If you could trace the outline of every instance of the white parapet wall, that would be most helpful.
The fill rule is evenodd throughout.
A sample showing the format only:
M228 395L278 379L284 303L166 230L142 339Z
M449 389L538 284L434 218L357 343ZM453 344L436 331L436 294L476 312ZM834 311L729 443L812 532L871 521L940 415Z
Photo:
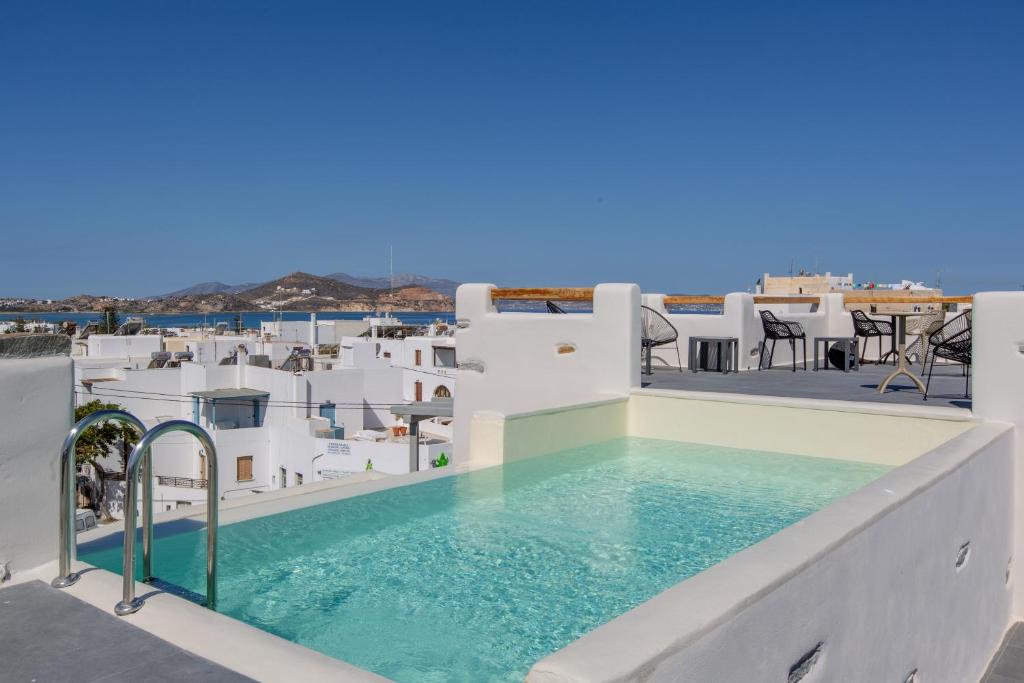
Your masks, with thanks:
M1024 455L1024 292L988 292L975 295L972 317L972 373L973 412L979 418L1010 423L1014 426L1016 434L1016 466L1014 473L1018 501L1024 500L1024 468L1019 465ZM1024 524L1018 523L1015 527L1015 544L1018 560L1014 565L1015 581L1018 587L1024 586L1024 544ZM1017 589L1015 597L1014 616L1018 619L1024 618L1024 590ZM1023 511L1018 504L1014 517L1019 520Z
M41 358L0 360L0 458L0 582L8 575L31 569L54 559L57 553L59 460L61 445L72 424L72 360L66 356Z
M457 460L478 465L504 462L505 418L512 415L537 415L573 406L626 398L631 389L640 385L639 288L634 284L601 284L594 289L593 312L563 315L514 312L499 313L493 303L490 284L465 284L457 290L456 307L459 328L456 334L459 362L455 400L455 447ZM584 426L562 421L556 445L546 446L535 439L532 445L537 454L596 440Z
M818 304L796 303L757 304L753 295L746 293L731 293L726 296L721 312L687 313L670 312L665 303L665 294L643 294L643 303L668 319L678 332L678 358L674 344L656 347L653 356L654 366L679 367L681 357L682 368L688 367L688 342L692 336L722 336L735 337L739 344L739 370L757 370L760 359L760 344L764 337L760 311L769 310L780 319L798 322L806 332L808 367L813 357L813 342L815 337L853 336L854 332L851 315L845 306L843 293L820 294ZM892 340L887 338L860 339L865 360L874 360L892 349ZM795 361L789 342L782 341L775 344L773 366L789 366ZM803 343L796 342L796 362L802 365ZM880 313L869 316L880 321L891 322L890 316ZM916 339L913 335L907 335L908 347ZM948 320L963 311L947 313Z
M721 313L675 313L667 310L664 294L643 294L643 303L668 319L679 333L678 343L682 367L689 367L687 354L689 339L694 336L725 336L737 338L739 345L739 370L757 370L760 358L760 344L764 336L760 311L769 310L781 319L800 323L807 335L807 352L808 364L813 356L812 342L815 337L834 336L853 336L853 327L849 313L844 309L843 294L822 294L818 304L755 304L754 296L747 293L731 293L726 296ZM674 345L668 345L656 348L653 357L656 365L679 366ZM788 342L776 342L772 366L784 366L793 364L794 357ZM802 363L803 345L798 342L796 348L796 362ZM868 349L867 358L877 357L877 345L874 351Z

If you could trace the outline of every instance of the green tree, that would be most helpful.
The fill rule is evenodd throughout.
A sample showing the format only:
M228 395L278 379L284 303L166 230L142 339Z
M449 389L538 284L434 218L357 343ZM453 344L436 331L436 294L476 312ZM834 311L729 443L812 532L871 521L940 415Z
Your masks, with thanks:
M121 321L116 308L113 306L105 306L102 310L102 319L99 325L99 334L114 334L121 324Z
M22 333L27 331L27 323L23 316L18 316L14 321L14 332Z
M106 494L106 479L107 471L99 462L114 453L119 457L120 471L124 475L126 468L129 449L137 442L138 436L132 428L119 422L107 421L88 428L80 437L76 445L75 457L77 464L91 464L99 480L101 518L108 521L111 517ZM123 409L119 404L105 403L99 400L92 400L75 408L75 422L99 410L112 410Z

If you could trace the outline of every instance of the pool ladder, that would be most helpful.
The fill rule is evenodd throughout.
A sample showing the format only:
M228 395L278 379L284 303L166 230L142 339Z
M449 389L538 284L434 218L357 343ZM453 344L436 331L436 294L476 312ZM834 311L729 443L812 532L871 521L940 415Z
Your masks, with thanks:
M174 420L158 424L148 431L140 420L128 412L119 410L101 410L88 415L73 426L62 446L60 468L59 574L50 584L58 588L70 587L79 580L81 574L71 571L71 563L76 557L75 523L77 489L76 485L75 446L87 428L108 421L120 422L132 428L141 437L130 454L126 470L125 485L123 558L122 562L123 588L122 600L113 608L116 615L124 616L140 610L145 601L135 596L135 547L138 489L141 471L142 488L143 558L143 582L152 582L153 512L152 444L164 434L181 431L193 435L207 453L207 585L206 606L212 609L216 606L216 559L219 501L217 493L218 472L216 447L206 431L194 423L183 420Z

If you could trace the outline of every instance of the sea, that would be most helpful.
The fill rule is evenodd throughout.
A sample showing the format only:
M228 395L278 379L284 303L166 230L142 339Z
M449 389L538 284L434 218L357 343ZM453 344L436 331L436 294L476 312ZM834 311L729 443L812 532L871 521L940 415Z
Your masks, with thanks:
M141 314L118 310L118 316L123 320L128 317L142 317L147 327L162 328L182 328L215 327L217 323L224 322L234 329L236 312L155 314ZM98 312L24 312L20 313L0 313L0 321L22 318L27 322L53 322L73 321L80 327L90 321L99 321L103 315ZM271 311L241 312L244 329L260 329L260 322L273 320L296 321L308 321L311 313L299 311L275 312ZM455 322L454 312L394 312L393 316L409 325L427 325L436 321ZM368 316L379 315L370 311L360 312L317 312L317 320L361 320ZM500 311L533 312L546 312L545 302L514 302L513 306L502 302L498 307ZM721 306L673 306L668 311L672 313L721 314ZM591 313L593 308L576 305L571 307L566 305L567 313Z
M119 311L118 315L122 321L128 317L140 317L144 319L146 326L158 328L179 328L212 327L223 321L233 328L237 312L156 314L139 314ZM91 321L100 321L103 315L98 312L26 312L0 314L0 320L13 320L20 317L29 322L54 322L72 321L81 326ZM243 327L247 329L259 329L261 322L278 320L291 321L309 321L310 312L262 312L242 312ZM455 318L453 312L396 312L392 315L404 323L414 325L426 325L439 320L451 323ZM317 312L317 320L360 320L375 313L369 312Z

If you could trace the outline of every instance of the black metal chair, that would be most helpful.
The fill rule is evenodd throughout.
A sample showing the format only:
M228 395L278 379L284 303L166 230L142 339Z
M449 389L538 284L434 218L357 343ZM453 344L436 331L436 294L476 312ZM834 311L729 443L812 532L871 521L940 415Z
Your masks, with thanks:
M566 311L556 304L550 300L546 300L545 302L548 312L554 314L566 314Z
M965 382L965 398L969 397L970 372L972 359L972 330L971 309L953 318L929 336L924 361L927 365L930 356L931 363L929 367L924 400L927 400L931 377L936 357L961 364L964 368Z
M771 353L769 355L768 370L772 367L775 345L778 340L788 340L791 346L793 361L792 371L796 371L796 340L802 340L803 347L803 369L807 370L806 355L806 334L799 322L779 320L771 311L765 310L760 312L765 338L761 343L759 363L759 372L762 368L768 339L772 341Z
M656 347L675 343L680 372L682 372L681 355L678 344L678 331L666 318L652 308L645 306L641 306L641 346L646 359L646 375L652 375L652 350Z
M860 363L864 362L864 354L867 344L866 340L873 337L877 337L879 341L879 363L881 363L886 356L882 354L882 337L888 337L892 338L894 333L893 325L890 322L875 320L869 317L861 310L851 310L851 315L853 320L854 332L856 336L865 338L865 343L861 345L861 356ZM896 360L894 353L894 365Z

